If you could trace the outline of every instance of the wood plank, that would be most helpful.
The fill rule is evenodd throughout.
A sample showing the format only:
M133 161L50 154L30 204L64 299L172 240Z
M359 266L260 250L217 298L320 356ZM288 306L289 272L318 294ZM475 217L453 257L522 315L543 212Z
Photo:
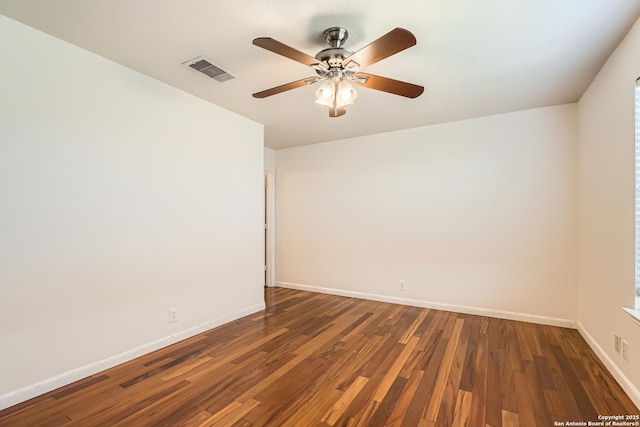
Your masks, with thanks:
M583 387L582 384L574 371L566 355L564 354L563 349L557 346L552 346L552 351L556 359L562 370L565 379L571 391L571 393L580 411L581 419L588 420L597 420L597 413Z
M513 372L524 373L524 361L522 357L522 352L518 340L518 336L516 332L516 322L510 322L506 327L508 335L508 346L509 352L511 359L511 368Z
M460 318L464 323L460 333L458 342L445 389L442 397L437 419L435 425L452 425L455 413L455 407L460 385L468 343L468 340L472 322L464 318Z
M418 425L422 417L423 411L427 404L435 383L437 373L448 343L448 339L440 339L436 345L433 354L424 370L424 373L414 395L409 404L406 410L405 416L401 425L404 427L414 426Z
M552 419L558 419L566 418L566 416L563 405L558 392L553 390L543 390L544 394L545 400L549 409L550 414L552 415Z
M516 372L514 374L514 383L518 412L518 422L521 427L531 427L536 426L534 411L529 392L526 375L522 373Z
M538 374L535 363L526 360L525 365L525 374L527 379L527 383L529 391L529 395L532 405L537 426L543 427L544 426L548 426L552 424L549 410L548 409L543 391L542 384L539 379L540 377Z
M520 350L520 354L523 361L533 361L533 355L531 350L531 346L535 346L536 344L529 341L529 335L526 331L526 325L522 322L515 322L515 330L518 340L517 340Z
M180 389L186 388L190 383L183 380L165 389L161 392L151 389L144 390L136 399L135 404L129 404L126 402L122 402L118 409L113 411L102 411L94 414L86 419L86 425L98 427L108 427L122 425L135 425L135 419L140 416L146 411L152 410L155 408L161 407L171 400ZM170 383L164 383L169 385Z
M399 341L399 343L403 344L407 344L411 338L422 324L430 311L429 309L421 310L421 311L411 325L405 332Z
M402 377L396 377L388 392L385 395L383 400L382 400L368 423L372 426L382 426L387 424L386 421L391 415L394 408L398 402L399 398L402 394L408 380Z
M437 375L432 393L424 412L421 418L434 424L437 419L444 395L447 383L447 380L450 375L459 340L464 322L462 319L457 319L454 326L442 359L440 365Z
M477 351L478 339L480 331L479 316L474 316L469 321L471 324L466 354L460 386L461 389L467 391L472 392L473 388Z
M486 419L487 390L488 372L487 368L488 360L488 334L481 332L486 329L480 327L481 334L479 339L475 370L476 371L472 392L472 397L469 427L484 427Z
M502 405L503 411L505 411L517 414L517 405L515 395L513 376L513 372L511 369L511 348L499 349L500 376ZM503 424L504 422L504 415L503 417Z
M371 399L368 399L358 412L354 416L350 417L354 426L358 426L367 427L372 426L371 421L374 415L377 411L379 407L380 403Z
M489 322L488 340L487 379L486 412L485 420L486 424L496 427L502 426L502 384L500 374L500 339L498 333L499 319L491 319L490 317Z
M208 419L201 422L200 427L208 427L212 426L229 427L235 425L243 417L252 410L258 406L261 402L251 399L243 403L237 402L234 401L228 408L213 415Z
M333 426L343 413L347 407L360 392L369 380L368 378L359 376L354 382L343 394L325 416L320 420L329 425Z
M382 381L376 390L373 396L373 400L381 403L385 396L398 376L402 368L415 347L419 339L418 337L412 337L408 342L400 354L395 360L387 372Z
M339 424L349 420L356 422L373 416L372 410L376 410L380 403L372 398L384 380L390 367L397 359L406 346L398 344L396 337L389 337L376 349L377 354L369 359L369 362L362 369L361 374L370 378L362 393L355 398L345 412Z
M55 399L59 400L66 396L79 392L110 378L108 375L103 374L96 376L92 376L79 381L73 383L60 389L52 394L51 396Z
M531 324L524 324L523 329L526 337L526 341L530 349L532 356L542 356L542 348L538 339L537 325Z
M519 420L518 415L519 414L508 411L504 410L503 412L502 410L502 423L503 427L519 427Z
M302 404L297 407L295 412L291 413L287 419L282 421L281 427L315 426L316 425L327 426L327 424L319 421L329 410L333 405L344 393L338 390L323 390L321 394L315 392L307 397L307 401L311 404Z
M419 386L422 382L422 378L425 372L421 370L415 370L407 379L406 383L400 395L396 397L395 405L389 416L387 418L386 425L391 426L399 426L403 424L408 408Z
M454 414L454 420L452 426L459 427L465 427L470 425L470 416L472 400L472 393L464 390L460 390L457 399Z
M556 390L555 384L546 360L544 357L535 355L534 358L534 364L536 372L538 376L538 381L543 389L550 390Z

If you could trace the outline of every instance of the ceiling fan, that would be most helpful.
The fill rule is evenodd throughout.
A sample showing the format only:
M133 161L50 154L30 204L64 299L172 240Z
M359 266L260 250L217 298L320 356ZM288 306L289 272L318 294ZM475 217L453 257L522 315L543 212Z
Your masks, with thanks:
M316 103L328 107L330 117L337 117L346 114L346 105L352 104L357 94L351 83L356 85L410 98L415 98L421 95L424 90L422 86L362 72L360 70L379 61L415 45L417 40L412 33L402 28L396 28L355 53L343 46L348 36L347 30L341 27L333 27L326 30L323 35L330 47L322 50L312 57L269 37L261 37L253 40L253 44L313 68L317 75L292 82L252 94L256 98L264 98L290 90L323 81L316 92Z

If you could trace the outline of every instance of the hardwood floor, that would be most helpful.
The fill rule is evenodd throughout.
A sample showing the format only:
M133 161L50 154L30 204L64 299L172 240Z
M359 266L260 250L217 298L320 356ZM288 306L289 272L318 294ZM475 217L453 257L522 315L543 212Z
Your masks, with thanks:
M554 421L598 421L598 415L638 415L638 410L575 330L277 288L264 290L268 309L209 331L0 412L0 426L296 426L441 426L452 425L484 426L554 426Z

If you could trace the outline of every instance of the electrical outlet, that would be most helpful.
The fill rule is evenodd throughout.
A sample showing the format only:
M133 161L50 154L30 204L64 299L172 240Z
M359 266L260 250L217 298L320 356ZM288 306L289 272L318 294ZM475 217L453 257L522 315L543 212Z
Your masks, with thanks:
M169 311L169 323L172 323L177 322L177 308L170 308Z
M402 280L401 282L400 280L399 289L402 291L406 290L405 289L405 281Z
M625 361L628 361L629 359L629 344L626 340L622 340L622 356Z
M614 335L615 339L615 350L617 353L621 353L621 337L618 335Z

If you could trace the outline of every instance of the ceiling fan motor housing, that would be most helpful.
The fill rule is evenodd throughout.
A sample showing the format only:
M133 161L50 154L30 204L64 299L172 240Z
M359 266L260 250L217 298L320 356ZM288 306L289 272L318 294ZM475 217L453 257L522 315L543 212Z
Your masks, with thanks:
M343 60L352 55L354 52L346 48L342 47L348 36L348 32L345 28L339 27L333 27L326 30L323 35L325 40L331 47L323 50L316 54L315 58L326 63L331 67L342 67Z

